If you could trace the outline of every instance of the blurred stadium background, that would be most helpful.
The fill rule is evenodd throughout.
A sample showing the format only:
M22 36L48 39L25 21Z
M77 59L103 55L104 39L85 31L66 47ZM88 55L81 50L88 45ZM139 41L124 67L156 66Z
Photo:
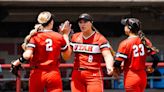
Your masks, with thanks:
M95 27L107 38L115 50L117 50L120 41L126 38L124 34L123 27L120 23L120 19L128 17L135 17L141 20L143 26L141 27L146 35L160 51L158 55L159 55L161 63L164 63L164 4L164 0L0 0L0 64L9 64L13 60L19 57L22 52L22 50L20 46L23 41L23 39L29 32L33 27L36 22L36 17L38 13L42 11L47 10L51 12L55 15L55 19L56 23L54 29L57 30L60 23L66 20L70 20L73 25L72 27L75 33L79 31L79 29L76 20L81 13L87 12L93 16L94 22ZM148 82L146 92L164 92L164 66L159 68L152 74L148 74ZM11 75L8 69L4 69L0 67L0 92L15 92L16 88L15 80L15 76ZM117 81L110 77L105 74L104 80L104 88L106 92L110 91L111 92L123 92L123 80ZM63 81L64 92L70 92L70 84L69 86L71 72L71 68L61 68L62 75ZM22 78L21 92L28 92L28 86L27 79L29 75L29 70L22 70ZM72 63L72 58L69 62L62 61L62 63ZM148 58L147 61L152 62L151 58ZM105 73L105 68L103 72Z

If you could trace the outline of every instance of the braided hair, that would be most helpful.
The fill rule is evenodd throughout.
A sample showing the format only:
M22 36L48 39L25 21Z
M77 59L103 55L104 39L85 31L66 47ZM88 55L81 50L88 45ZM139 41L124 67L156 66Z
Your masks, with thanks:
M148 46L146 42L146 37L142 30L140 30L138 31L138 35L140 38L142 43L148 50L158 52L160 51L155 47L153 46Z
M125 18L127 19L122 19L121 22L121 24L125 25L129 26L128 27L131 31L133 33L137 34L140 38L142 43L147 49L152 51L159 52L159 51L156 47L152 46L148 46L146 42L146 38L145 35L141 29L140 31L141 27L141 22L136 18Z

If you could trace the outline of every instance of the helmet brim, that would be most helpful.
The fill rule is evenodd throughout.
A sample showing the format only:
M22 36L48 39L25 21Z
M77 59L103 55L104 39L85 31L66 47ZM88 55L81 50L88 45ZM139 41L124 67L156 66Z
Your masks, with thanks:
M80 15L77 21L79 22L80 20L89 21L93 21L92 17L88 14L86 13L84 13Z
M126 25L128 20L127 17L126 19L122 19L121 22L122 25Z

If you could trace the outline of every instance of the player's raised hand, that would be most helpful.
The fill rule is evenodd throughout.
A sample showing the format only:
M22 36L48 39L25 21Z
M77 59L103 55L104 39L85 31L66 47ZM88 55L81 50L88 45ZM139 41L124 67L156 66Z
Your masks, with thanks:
M59 26L59 33L69 35L72 29L71 30L71 26L72 26L68 20L66 21Z

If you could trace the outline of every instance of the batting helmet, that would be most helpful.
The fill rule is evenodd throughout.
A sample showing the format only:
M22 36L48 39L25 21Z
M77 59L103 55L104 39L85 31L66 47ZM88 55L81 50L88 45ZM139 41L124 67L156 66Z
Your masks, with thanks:
M37 19L38 23L43 24L41 25L45 26L50 23L53 18L53 16L50 12L46 11L44 11L39 14Z
M77 21L79 21L83 19L83 20L87 21L91 21L92 22L93 21L92 17L88 14L86 13L84 13L80 15Z
M135 18L125 18L127 19L122 19L121 22L123 25L128 25L128 28L133 31L136 32L138 32L140 30L140 26L141 24L139 20Z

